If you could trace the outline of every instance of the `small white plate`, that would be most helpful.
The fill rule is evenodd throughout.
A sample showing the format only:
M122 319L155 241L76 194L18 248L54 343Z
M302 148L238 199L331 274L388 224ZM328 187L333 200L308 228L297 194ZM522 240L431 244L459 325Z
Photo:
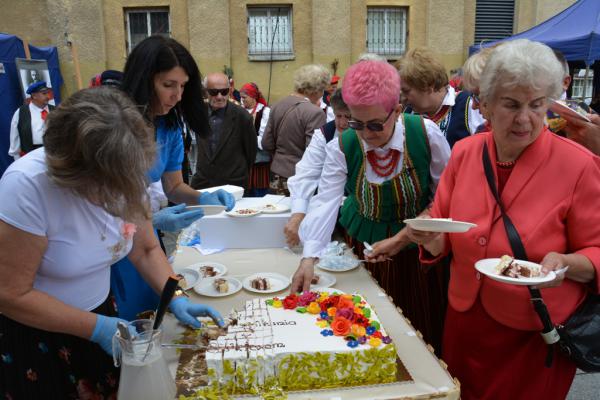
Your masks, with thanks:
M265 214L276 214L288 212L291 208L287 205L283 204L267 204L261 208L261 212Z
M480 260L475 263L475 268L480 272L492 279L500 282L518 285L535 285L545 283L554 280L556 276L554 272L550 271L548 275L530 278L516 278L500 275L496 272L496 267L500 262L500 258L492 258L490 259L486 259ZM527 266L541 269L541 265L531 262L519 260L514 261L518 263Z
M230 295L238 292L241 290L242 286L241 282L237 279L232 277L215 277L211 278L202 279L194 286L194 290L197 294L210 297L222 297ZM227 279L229 286L229 290L224 293L219 292L214 286L215 279Z
M220 205L191 205L185 207L185 211L191 211L201 209L204 211L204 215L206 216L215 215L221 213L221 212L226 210L226 206Z
M319 272L314 274L319 276L319 281L315 284L311 284L310 289L313 290L327 288L332 286L336 283L336 279L333 275L323 272Z
M239 208L241 209L236 209L225 213L228 214L226 215L233 217L238 217L242 218L247 217L252 217L257 215L261 213L261 211L257 209L253 208Z
M218 277L227 274L227 267L224 265L219 263L206 261L207 262L201 262L189 265L186 269L196 270L199 274L199 279L201 280L205 278L212 278L210 277L205 277L204 274L203 267L210 266L214 269L217 274L212 277Z
M570 106L564 103L564 100L553 100L550 105L549 109L553 112L559 115L567 120L570 119L582 120L590 123L590 120L581 108L577 104L577 102L570 102ZM574 106L577 110L573 109Z
M412 228L418 230L430 232L453 233L462 233L466 232L470 229L478 225L469 222L453 221L452 219L438 218L415 218L413 219L405 219L403 222Z
M291 282L290 278L284 276L278 273L264 272L260 272L262 273L257 273L244 278L242 284L245 289L252 292L265 294L268 293L273 293L281 291L285 289L289 286ZM251 281L259 277L267 279L271 287L270 289L264 290L260 290L256 289L251 286Z
M192 288L195 286L199 279L200 275L198 271L194 269L190 268L184 268L177 273L181 275L182 275L185 280L185 286L186 287L182 286L182 289L187 290Z
M326 265L321 264L321 260L315 266L323 270L334 272L344 272L352 270L358 267L361 263L361 262L357 260L357 262L353 265L346 267L342 268L338 267L334 267Z
M329 294L345 294L345 292L336 288L326 287L317 287L315 288L311 288L312 293L313 292L317 292L322 293L320 292L325 292Z

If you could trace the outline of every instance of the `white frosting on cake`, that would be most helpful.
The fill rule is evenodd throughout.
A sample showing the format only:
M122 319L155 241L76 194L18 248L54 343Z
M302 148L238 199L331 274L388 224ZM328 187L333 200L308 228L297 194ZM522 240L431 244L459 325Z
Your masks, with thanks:
M272 307L266 304L265 299L254 299L247 302L245 309L238 313L238 323L234 326L230 326L226 335L210 342L206 354L207 368L215 373L212 380L216 379L221 383L226 383L235 377L231 370L241 368L247 372L253 367L259 371L255 375L255 383L260 385L268 376L278 376L280 363L291 355L295 357L312 356L319 352L330 365L323 365L324 368L333 368L336 364L336 355L368 351L373 348L367 344L351 348L345 338L340 336L324 336L320 333L323 329L316 324L319 315ZM380 321L371 308L370 320ZM380 344L380 349L394 344ZM355 365L358 372L363 370L362 366ZM385 332L382 326L379 331L385 336ZM229 372L225 370L226 362L229 366ZM370 366L365 364L364 368L365 372ZM395 350L391 358L395 359Z

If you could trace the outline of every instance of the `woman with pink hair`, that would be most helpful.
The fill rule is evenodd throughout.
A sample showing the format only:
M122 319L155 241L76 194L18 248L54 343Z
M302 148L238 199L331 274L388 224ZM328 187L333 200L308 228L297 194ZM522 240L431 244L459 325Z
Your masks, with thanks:
M349 68L344 77L342 93L352 116L347 130L336 140L329 144L317 195L311 200L307 214L298 231L304 244L303 257L292 281L292 292L308 290L314 273L314 265L330 240L337 218L339 205L346 189L348 196L341 208L339 222L345 229L348 243L361 259L364 249L363 242L374 243L395 235L403 241L404 249L390 260L369 264L368 268L379 283L428 341L440 348L444 305L444 281L438 270L427 271L414 267L419 264L417 249L406 236L403 220L416 217L426 209L450 155L449 145L436 124L419 116L402 114L399 102L400 80L397 70L385 61L361 61Z

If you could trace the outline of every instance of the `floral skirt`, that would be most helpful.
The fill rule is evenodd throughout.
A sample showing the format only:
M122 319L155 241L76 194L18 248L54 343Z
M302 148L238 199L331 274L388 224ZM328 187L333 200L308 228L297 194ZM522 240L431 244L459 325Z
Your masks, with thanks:
M114 367L112 357L105 353L100 346L90 341L75 336L36 329L19 323L0 314L0 398L16 400L27 399L62 399L101 400L116 399L120 369ZM107 300L92 312L112 316L116 314L111 295Z
M404 316L409 319L414 328L421 332L425 341L432 345L437 355L441 355L442 341L445 313L447 305L447 290L449 278L447 265L439 264L428 268L420 264L418 248L414 247L403 250L390 261L375 263L364 263L366 268L385 291L393 300L394 304L402 310ZM354 252L359 258L363 258L364 245L345 234L345 241L350 247L354 247Z

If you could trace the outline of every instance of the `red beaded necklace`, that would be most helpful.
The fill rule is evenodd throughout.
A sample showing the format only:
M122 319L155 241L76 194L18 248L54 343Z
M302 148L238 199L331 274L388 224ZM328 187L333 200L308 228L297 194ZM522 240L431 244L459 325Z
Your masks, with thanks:
M380 156L373 150L367 151L367 159L373 170L378 176L383 177L387 177L392 174L395 170L400 158L400 152L395 149L389 149L384 155Z

